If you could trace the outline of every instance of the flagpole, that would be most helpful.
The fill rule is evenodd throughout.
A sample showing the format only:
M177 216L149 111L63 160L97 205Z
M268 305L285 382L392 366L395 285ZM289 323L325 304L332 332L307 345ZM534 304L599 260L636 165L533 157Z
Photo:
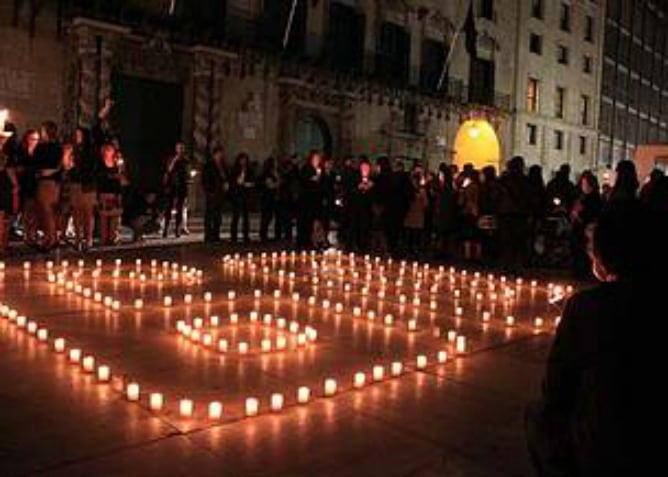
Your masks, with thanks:
M445 78L454 50L457 41L463 28L466 21L466 14L463 20L453 36L452 42L449 46L448 53L444 61L443 67L437 85L436 91L440 91L443 85ZM468 0L464 11L467 12L469 7L472 0Z
M291 31L292 26L296 9L299 0L293 0L291 8L283 39L283 48L285 49L287 45Z

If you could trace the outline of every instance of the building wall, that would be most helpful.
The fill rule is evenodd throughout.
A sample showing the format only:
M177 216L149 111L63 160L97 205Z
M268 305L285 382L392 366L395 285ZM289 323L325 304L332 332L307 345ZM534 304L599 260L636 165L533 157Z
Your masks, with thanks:
M13 2L0 2L0 108L9 108L10 120L16 124L22 132L26 127L37 127L44 120L62 121L65 92L65 59L66 43L57 37L55 17L46 10L44 18L40 18L36 26L34 36L31 36L29 26L22 18L17 26L13 26Z
M601 93L601 108L599 164L610 167L620 160L632 158L636 145L645 144L668 143L668 11L665 2L653 1L639 2L607 0L603 75Z
M570 1L571 15L570 33L559 29L559 1L543 1L543 19L533 18L530 0L520 0L516 20L517 44L516 66L517 72L514 106L516 113L513 126L513 152L524 156L529 164L540 164L547 177L563 163L569 163L576 172L595 165L597 136L599 78L601 69L601 56L600 51L603 39L603 26L604 10L601 3L587 0ZM529 76L539 80L539 102L538 111L534 113L527 110L527 87ZM557 86L565 88L564 118L556 118L555 102ZM580 98L582 94L590 97L589 116L589 126L582 125L580 111ZM584 28L586 14L594 18L594 42L584 41ZM530 53L530 33L540 35L542 39L542 54ZM557 61L557 45L567 46L569 60L567 66ZM537 125L537 144L529 144L527 128L529 124ZM555 149L555 131L562 131L564 139L563 150ZM592 58L592 73L583 73L583 58L586 54ZM586 154L579 154L579 136L586 137Z

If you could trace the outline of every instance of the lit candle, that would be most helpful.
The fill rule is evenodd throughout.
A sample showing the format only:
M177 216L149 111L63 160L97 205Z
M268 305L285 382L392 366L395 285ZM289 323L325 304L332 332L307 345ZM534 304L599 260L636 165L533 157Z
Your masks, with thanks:
M230 314L230 323L233 324L237 324L239 320L238 314L237 313L234 313Z
M386 326L388 326L388 327L393 325L393 317L391 314L387 314L385 317L384 321Z
M361 388L365 385L366 377L364 373L362 372L357 372L354 376L354 387L358 389Z
M150 410L155 411L162 411L164 404L164 399L163 394L155 392L150 394L149 399L149 404Z
M184 297L184 303L187 304L191 304L192 302L192 294L185 294Z
M258 399L251 397L250 397L246 399L245 404L245 413L247 417L257 416L257 415L259 411L259 403Z
M212 293L208 291L204 293L204 301L208 303L210 303L212 300Z
M135 309L142 309L143 307L143 300L141 299L136 299L134 305L135 305Z
M447 352L443 350L442 350L437 353L437 359L438 363L445 363L447 360Z
M254 296L257 300L258 299L262 296L262 294L261 290L257 289L254 292Z
M106 296L104 299L104 305L107 307L111 307L113 302L113 298L109 296Z
M535 327L538 328L542 327L543 325L543 319L540 317L536 317L534 321Z
M88 373L92 373L95 369L95 358L92 356L88 355L83 358L82 365L84 371Z
M297 336L297 345L300 346L304 346L307 342L307 338L305 334L303 333L299 333Z
M193 327L196 329L201 329L203 326L203 319L200 317L195 317L193 321Z
M258 320L259 314L257 311L251 311L249 315L249 318L251 322L255 322Z
M194 412L194 404L192 400L188 399L181 399L179 403L179 412L181 417L192 417L192 416Z
M103 382L107 382L110 380L111 376L111 371L109 366L105 365L99 365L97 371L97 377L98 381Z
M339 302L337 304L336 302L335 310L337 313L341 313L343 310L343 304Z
M456 307L455 310L455 315L457 316L461 316L463 313L463 308L461 307Z
M48 330L44 328L40 328L37 332L37 339L42 342L47 341L48 337Z
M373 373L372 371L374 381L379 381L383 380L384 376L384 367L381 365L377 365L373 367Z
M19 328L25 328L25 327L27 323L27 317L22 315L16 317L16 323Z
M359 306L355 306L353 309L353 315L357 317L359 317L361 314L361 308Z
M208 415L209 419L213 420L217 420L221 419L223 411L223 406L221 402L215 401L211 401L208 406Z
M302 386L298 388L297 393L297 400L299 404L305 404L309 402L310 398L310 390L308 387Z
M241 354L247 354L249 347L248 343L246 342L240 342L238 345L238 352Z
M66 342L64 338L56 338L54 341L54 349L57 353L61 353L65 351L66 346Z
M284 398L283 394L279 393L273 393L271 396L271 410L274 412L280 412L283 408L284 402Z
M219 326L219 321L220 323L219 317L216 315L212 315L209 320L212 327L216 327Z
M131 382L127 384L126 389L126 397L128 401L138 401L140 396L140 388L138 383L134 382Z
M218 350L221 352L227 352L229 347L228 341L225 339L219 339L218 344Z
M236 296L236 292L234 290L230 290L229 292L228 290L228 300L232 301L235 300Z
M113 310L117 311L120 310L120 301L118 300L114 300L112 304L112 306Z
M102 296L101 292L95 292L93 296L94 301L97 302L101 302L102 300Z
M276 338L276 348L279 350L284 350L287 344L287 340L285 336L281 335Z
M330 397L335 395L337 391L337 385L336 380L331 378L327 378L324 383L324 392L325 396Z
M424 355L418 355L416 359L416 367L421 370L426 368L427 364L427 357Z
M457 353L465 353L466 349L466 340L465 336L461 335L458 335L456 341L456 349Z
M209 347L211 346L213 342L213 338L211 334L207 333L205 333L202 337L202 344L207 347Z
M455 330L449 330L447 334L447 338L449 342L453 342L456 340L457 334Z
M38 326L36 322L32 321L29 321L27 324L27 330L29 334L35 334L37 331Z
M69 350L69 361L74 364L79 363L81 360L82 353L81 349L75 348Z
M482 315L482 320L486 322L490 320L490 312L488 311L484 311Z
M506 319L506 324L509 326L513 326L515 322L515 320L513 316L512 315L508 315Z
M403 372L403 365L402 363L397 361L398 362L393 362L391 365L391 374L393 377L397 377L401 375Z
M271 351L271 340L269 339L262 339L261 344L261 348L263 352L267 352Z

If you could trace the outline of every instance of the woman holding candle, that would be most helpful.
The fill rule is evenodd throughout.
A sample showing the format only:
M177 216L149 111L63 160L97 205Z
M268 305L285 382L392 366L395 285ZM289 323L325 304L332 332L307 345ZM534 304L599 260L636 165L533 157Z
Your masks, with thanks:
M657 312L663 308L661 291L665 285L648 270L666 270L668 266L665 254L657 254L668 240L665 215L655 215L642 210L637 204L628 202L610 207L603 212L594 229L592 244L593 273L600 283L593 288L574 294L568 301L563 312L548 361L540 400L530 406L527 413L527 437L532 458L539 475L604 476L652 475L639 469L649 464L653 453L650 449L651 443L662 428L657 413L664 404L652 402L660 395L642 378L658 376L651 368L663 361L655 353L661 347L649 341L657 334L637 322L647 317L658 317Z
M116 149L112 143L107 143L101 148L102 163L99 170L97 179L100 209L100 243L103 245L115 245L118 241L118 228L120 223L121 209L121 199L122 177L118 162L118 157Z

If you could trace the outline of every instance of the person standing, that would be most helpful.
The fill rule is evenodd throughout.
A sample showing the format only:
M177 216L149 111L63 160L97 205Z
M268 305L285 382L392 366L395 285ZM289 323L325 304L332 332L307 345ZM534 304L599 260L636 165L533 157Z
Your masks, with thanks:
M18 187L12 167L10 156L5 151L6 140L13 135L4 131L0 131L0 254L4 254L7 248L8 244L10 228L9 220L15 211L14 207L16 203L14 198L18 191Z
M356 186L348 199L350 203L351 218L350 227L350 249L359 252L367 252L369 248L369 243L372 227L373 212L372 208L375 197L374 192L375 184L371 176L371 165L367 159L364 159L359 162L359 172Z
M293 237L293 226L295 210L295 206L299 193L299 172L294 158L288 156L283 159L279 172L279 183L277 192L276 213L276 239L279 240L285 239L291 241Z
M204 239L205 243L217 243L221 241L220 232L225 194L229 188L228 175L225 163L225 151L222 146L218 146L213 149L211 156L205 163L202 174L202 184L205 196Z
M173 213L175 213L175 235L177 238L181 235L184 218L184 209L186 200L188 193L189 169L189 162L186 153L184 141L178 141L175 146L175 153L168 161L166 169L163 178L163 184L166 190L167 203L164 218L163 238L167 237L171 218Z
M627 160L621 160L616 167L616 178L615 183L611 191L608 203L631 203L636 201L639 185L635 164L631 161Z
M247 153L242 152L237 155L232 171L230 181L230 189L233 211L231 225L231 241L235 243L238 239L238 231L239 221L241 221L243 240L246 244L250 242L250 226L249 221L250 193L255 184L249 162L249 157Z
M571 246L574 274L579 279L587 279L591 277L591 263L587 249L591 227L597 219L601 211L602 205L598 182L596 176L590 171L584 171L581 176L579 182L580 196L576 201L571 211L570 216L572 226L571 239Z
M56 124L51 121L47 121L42 124L41 139L35 150L37 187L36 194L39 223L44 235L44 239L41 248L45 251L49 251L58 245L58 220L58 206L60 190L60 167L63 153L61 144L58 140L58 132Z
M300 176L301 190L298 202L299 205L297 213L297 248L302 249L310 249L317 245L315 238L320 238L315 236L319 234L318 225L322 218L323 196L323 182L322 157L319 151L313 149L308 155L305 163L300 172Z
M74 166L71 172L72 210L75 234L75 247L79 250L84 251L90 249L93 245L93 238L95 222L95 211L97 199L96 181L99 167L99 160L94 153L89 130L81 127L75 130L73 155Z
M72 193L74 168L73 145L70 143L64 143L62 147L62 156L59 174L60 187L60 191L57 209L58 210L57 221L57 227L58 239L61 244L67 241L67 232L73 215L72 208Z
M410 176L411 198L408 202L408 206L403 225L405 229L406 249L409 255L415 256L418 252L422 241L422 237L424 226L425 212L427 205L426 181L422 167L416 164Z
M480 188L479 173L473 168L465 168L461 175L463 176L458 191L458 195L460 234L460 239L463 246L463 255L465 260L471 260L476 261L480 260L482 252L481 247L481 235L478 226L478 221L480 217Z
M20 220L22 222L24 233L24 242L29 247L37 247L39 216L36 193L37 189L36 169L37 167L37 158L35 153L40 140L40 133L34 129L28 129L23 136L17 155L17 171L19 188L20 208L21 215Z
M100 241L101 245L114 245L118 243L118 231L122 209L121 208L121 194L123 181L121 171L118 164L118 156L115 148L112 143L105 143L101 149L101 155L102 163L99 169L97 182L98 186L100 215Z
M436 255L440 258L451 258L453 251L453 239L456 231L457 219L457 196L454 187L454 179L452 175L452 169L442 162L439 167L438 181L437 204L435 213L436 217L437 240Z
M276 210L277 196L279 185L279 179L277 167L277 163L274 157L269 157L263 162L262 172L258 182L260 189L260 208L261 212L260 233L260 240L265 243L268 239L268 229L273 219L275 229L274 238L277 239L280 235L280 229L276 215Z

